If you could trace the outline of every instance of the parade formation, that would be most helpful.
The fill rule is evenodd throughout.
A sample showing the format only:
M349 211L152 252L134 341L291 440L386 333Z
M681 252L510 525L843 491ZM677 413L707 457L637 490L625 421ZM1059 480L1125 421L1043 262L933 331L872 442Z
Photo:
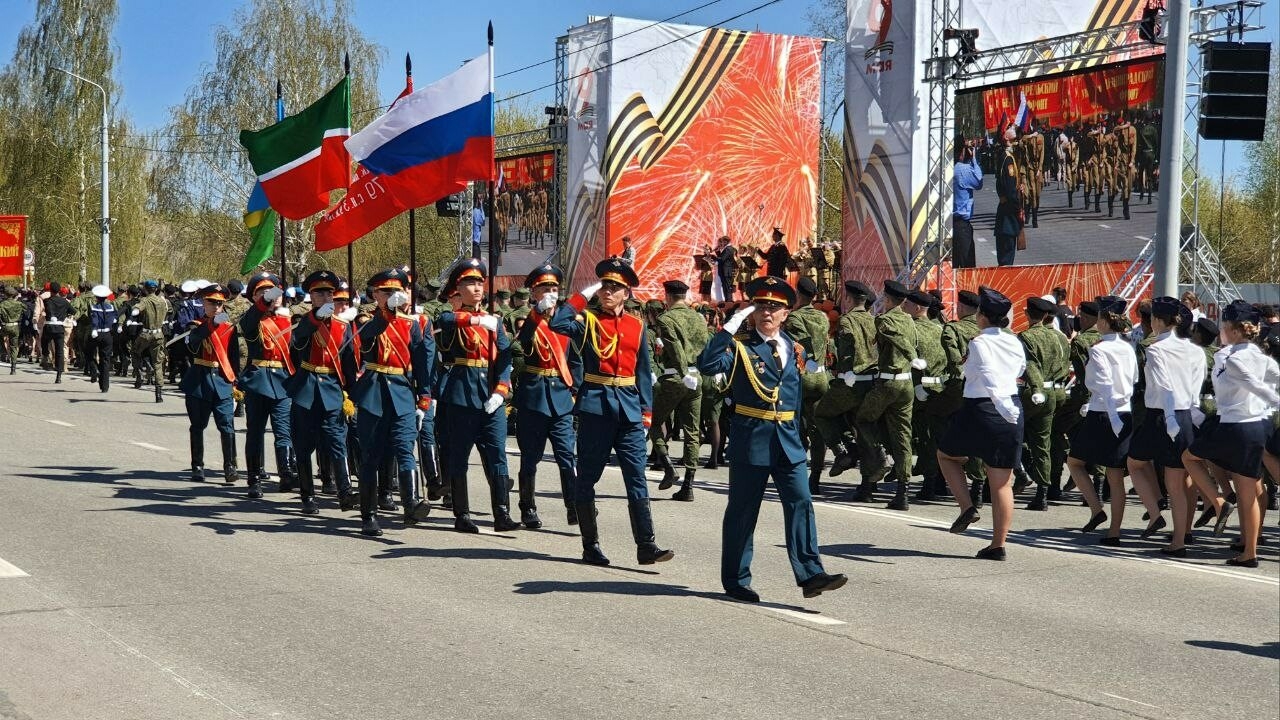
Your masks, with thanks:
M1015 300L987 287L959 291L954 309L934 293L886 279L879 293L857 280L843 283L847 312L824 311L817 282L766 273L736 287L743 300L698 299L679 279L663 283L664 299L639 303L637 271L619 256L598 263L595 283L570 294L560 269L547 263L531 271L511 303L489 306L486 264L468 257L453 264L443 282L417 282L404 267L375 272L360 294L332 270L315 270L295 289L270 272L222 282L67 288L51 282L40 292L4 287L0 313L10 375L23 360L53 371L55 384L74 369L109 393L112 378L128 379L163 403L166 383L176 380L190 423L190 479L246 487L250 500L269 492L298 493L302 514L323 513L321 496L333 495L339 512L359 512L361 534L382 536L379 513L412 528L438 509L452 513L456 532L475 533L469 481L481 476L489 492L492 529L504 532L562 524L537 509L539 465L548 446L565 525L578 527L585 564L609 565L597 528L597 485L610 461L621 470L638 564L669 562L677 553L660 544L654 518L646 467L662 472L659 492L680 484L671 499L693 502L698 467L729 466L729 492L722 533L721 584L728 597L751 602L752 535L767 483L772 478L785 516L787 553L805 598L839 588L848 578L823 571L812 500L853 467L862 474L853 502L874 502L888 480L890 511L953 497L960 510L951 532L963 533L989 502L995 531L977 557L1003 561L1017 495L1030 494L1024 510L1041 512L1079 492L1082 532L1102 530L1101 545L1122 545L1127 496L1135 492L1146 512L1142 539L1168 532L1162 555L1185 558L1203 524L1221 536L1235 515L1240 530L1229 565L1257 568L1257 544L1266 513L1275 509L1280 462L1280 322L1275 308L1235 301L1215 324L1178 298L1160 297L1133 308L1114 295L1068 304L1064 291ZM205 432L211 418L219 436L221 472L206 472ZM521 454L513 480L506 453L511 434ZM1008 328L1019 313L1027 327L1016 335ZM479 474L469 465L473 446L480 457ZM268 459L274 460L276 486L269 487ZM235 429L240 416L245 429L242 449Z

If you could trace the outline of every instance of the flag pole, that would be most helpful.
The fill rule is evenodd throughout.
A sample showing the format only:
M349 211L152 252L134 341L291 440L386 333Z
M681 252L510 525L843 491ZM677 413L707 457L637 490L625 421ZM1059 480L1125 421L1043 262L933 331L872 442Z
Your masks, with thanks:
M409 209L409 264L412 280L415 285L418 283L418 279L416 259L416 219L415 208ZM406 53L405 59L406 87L412 88L412 67L410 54Z
M280 250L280 278L282 283L288 283L285 245L286 247L286 228L284 215L279 214L278 235ZM284 107L281 81L277 78L276 89L276 119L277 123L283 121L284 117Z
M487 276L487 284L490 308L490 313L497 313L495 290L495 276L498 268L499 254L497 225L494 211L495 200L494 168L496 164L496 158L493 158L487 184L487 203L489 247L489 264ZM490 118L492 124L493 112L492 108L493 96L493 40L494 36L492 21L489 21L487 30L488 46L489 85L491 102ZM491 123L490 133L492 136L494 130Z
M354 242L348 242L346 248L346 256L347 282L354 288L353 259L353 248ZM349 80L350 74L350 61L348 52L344 52L344 74ZM348 113L348 126L350 126L350 117Z

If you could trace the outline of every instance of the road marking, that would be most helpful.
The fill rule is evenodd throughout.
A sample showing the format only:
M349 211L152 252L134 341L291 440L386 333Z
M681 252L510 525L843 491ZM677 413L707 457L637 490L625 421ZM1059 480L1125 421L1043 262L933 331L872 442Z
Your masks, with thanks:
M1160 709L1159 706L1153 705L1121 696L1105 692L1099 691L1103 695L1112 698L1129 702L1151 708Z
M1150 242L1153 240L1149 237L1140 235L1134 235L1135 239L1143 240L1144 241Z
M169 452L168 448L166 448L156 445L148 443L135 441L130 444L146 449L163 452Z
M804 613L787 609L760 605L761 608L784 616L820 625L829 626L843 625L847 622L817 614Z
M67 422L57 420L49 419L45 419L45 422L59 426L64 427L76 427L72 424Z
M29 575L17 567L0 558L0 578L15 578L28 577Z
M1111 227L1110 226L1105 224L1099 223L1099 227L1106 229L1111 229Z

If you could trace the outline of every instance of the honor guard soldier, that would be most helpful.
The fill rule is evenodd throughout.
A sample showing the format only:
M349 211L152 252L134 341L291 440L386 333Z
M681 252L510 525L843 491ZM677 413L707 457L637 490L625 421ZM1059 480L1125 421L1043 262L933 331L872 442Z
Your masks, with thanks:
M234 402L232 396L239 359L238 345L233 341L234 329L222 308L227 298L226 288L219 284L211 284L197 292L205 313L195 323L185 341L194 358L181 380L180 389L186 397L185 402L190 424L192 481L203 481L204 445L203 435L211 414L221 439L224 483L234 484L238 477L234 423Z
M1052 463L1051 453L1053 422L1058 408L1066 399L1065 386L1070 367L1068 356L1070 351L1066 337L1055 329L1056 304L1044 298L1035 296L1026 298L1025 312L1029 326L1019 334L1026 358L1026 370L1020 390L1020 396L1024 412L1024 466L1031 480L1036 486L1036 494L1025 509L1032 511L1044 511L1048 509L1047 501Z
M801 436L799 413L803 402L802 377L807 357L803 347L782 330L790 309L796 302L796 293L781 277L765 276L749 283L744 291L752 304L736 312L712 338L698 360L702 374L727 374L733 404L729 448L729 496L722 528L721 582L727 596L745 602L759 602L759 595L750 587L754 531L766 485L771 476L782 504L788 554L795 578L807 599L841 587L848 581L844 575L828 575L821 564L814 511L808 485L806 455ZM749 316L755 328L737 332Z
M815 422L822 434L825 444L836 451L829 476L834 477L860 463L864 469L862 487L859 492L865 501L869 501L876 485L883 474L882 466L877 477L866 472L876 461L879 450L867 436L859 434L855 445L852 439L852 419L871 388L876 374L878 358L875 321L869 309L876 298L875 294L864 282L848 281L844 284L844 294L851 308L840 317L835 338L835 359L832 370L836 380L815 407Z
M169 304L158 294L158 283L153 280L146 280L141 284L142 297L129 314L139 323L140 331L134 343L135 388L141 388L144 382L151 380L155 387L155 402L162 402L164 334L164 326L170 310ZM181 328L180 332L185 332L188 328Z
M314 481L311 464L312 451L317 451L326 457L338 489L341 509L348 510L356 506L349 478L347 458L348 416L354 412L347 399L346 390L354 385L357 375L356 357L359 350L359 341L350 322L350 315L340 317L333 305L333 293L343 283L329 270L318 270L305 277L304 284L316 304L313 310L303 316L293 330L290 342L300 362L287 382L291 408L292 447L295 454L304 513L311 514L318 512L314 502ZM372 510L365 514L362 506L363 534L380 535ZM360 488L376 486L376 480L371 477Z
M382 533L375 518L376 474L388 454L396 458L404 524L408 528L427 518L431 506L416 495L415 478L416 465L415 456L418 411L425 411L431 407L431 381L434 369L435 344L429 333L424 335L414 317L403 313L403 309L411 309L407 273L395 268L376 273L369 281L377 306L372 318L358 330L361 373L349 395L357 408L357 429L362 455L360 467L360 502L363 534L374 536ZM316 312L333 313L331 307L317 307ZM321 297L312 294L312 304L318 303Z
M511 341L502 328L501 316L486 313L481 305L485 292L486 266L476 258L459 261L451 270L443 293L452 305L439 319L440 338L438 344L442 365L438 394L442 426L447 427L447 436L439 438L447 456L443 465L449 477L456 531L468 533L480 532L470 514L467 475L468 458L473 444L480 453L489 487L495 532L511 531L520 527L509 515L510 480L506 454L507 418L504 406L511 393ZM538 519L534 513L527 518L531 524Z
M911 446L913 393L912 371L927 368L927 362L917 356L917 332L913 320L901 306L909 294L910 290L897 281L887 279L884 283L885 301L890 309L875 318L878 356L878 373L873 386L859 408L857 415L858 431L875 444L886 445L894 461L893 473L897 483L896 498L905 492L911 473L912 450ZM883 467L871 468L862 466L864 483L856 499L868 502L875 487L868 482L883 476ZM895 501L888 506L892 509L901 504Z
M653 424L650 434L656 459L664 473L659 490L670 488L675 483L676 473L668 454L666 437L662 428L670 419L684 432L684 479L680 490L671 499L688 502L693 500L693 486L701 443L701 385L696 362L708 339L706 321L685 302L690 287L679 279L663 282L666 310L660 314L655 325L660 351L655 354L655 371L661 372L654 393Z
M942 393L946 379L947 357L942 345L943 325L929 317L929 310L936 306L940 312L941 300L918 288L912 291L903 306L906 312L912 316L917 333L916 355L927 363L925 368L913 370L913 392L915 400L912 411L913 425L913 443L918 459L916 471L923 477L922 487L928 487L932 478L935 485L940 475L936 458L936 443L946 429L948 413L944 413ZM889 505L889 509L906 510L910 507L904 488L901 488Z
M248 497L255 500L262 497L261 480L265 474L265 435L268 418L271 423L277 472L283 484L292 485L294 481L289 466L292 404L287 391L288 379L295 371L290 345L292 330L289 311L281 306L283 292L279 278L271 273L261 273L249 278L248 293L254 300L234 324L237 341L243 341L247 350L247 364L236 385L244 392L246 419L245 453L249 487Z
M599 545L595 489L611 451L615 451L626 489L631 525L639 563L645 565L670 560L675 554L656 545L645 474L646 456L646 429L652 424L653 378L643 320L623 310L631 289L640 283L635 271L616 257L599 262L595 269L599 281L576 294L556 312L549 324L553 331L570 337L582 358L584 375L577 397L579 474L574 493L583 545L583 562L598 565L610 564ZM587 310L587 303L599 293L599 310Z
M90 319L90 327L84 348L86 369L92 382L97 382L102 393L108 392L112 369L113 343L119 320L117 310L109 299L111 292L107 285L98 285L92 288L93 302L87 306L87 313Z
M828 392L830 384L826 368L830 323L825 313L814 306L813 302L818 293L817 282L807 277L801 277L797 283L796 290L797 299L795 308L789 312L784 325L787 333L804 348L807 359L801 378L803 397L802 432L807 441L810 455L809 491L812 495L820 491L819 482L826 455L826 445L815 422L814 409L821 397Z
M574 489L576 477L574 410L574 392L581 380L581 361L569 352L569 339L550 330L548 320L556 312L563 275L561 269L548 264L534 269L526 278L525 284L530 290L534 304L515 338L525 357L523 376L516 388L513 403L521 418L515 433L520 451L519 485L521 521L527 528L541 527L535 504L535 486L537 467L549 439L559 472L561 493L570 526L577 523Z
M436 419L439 408L437 403L433 403L418 416L418 445L419 471L427 493L428 502L439 500L445 493L441 478L436 429ZM434 286L435 290L430 292L418 290L418 298L423 301L418 307L415 319L423 336L435 338L437 320L442 310L435 310L432 305L440 286L435 280L427 282L428 287ZM351 306L350 289L343 282L335 294L335 303L340 303L339 312L347 311L352 319L356 318L358 310ZM390 483L388 474L385 480L379 479L380 488L379 499L380 507L388 509L393 504L389 496ZM430 387L435 388L441 367L437 364L433 366L433 376L423 381ZM447 304L440 303L446 309L450 309Z

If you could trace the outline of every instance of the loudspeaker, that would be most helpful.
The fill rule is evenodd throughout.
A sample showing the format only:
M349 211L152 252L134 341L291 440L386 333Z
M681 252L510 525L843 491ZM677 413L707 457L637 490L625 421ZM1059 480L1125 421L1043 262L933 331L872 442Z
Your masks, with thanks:
M1260 141L1264 138L1271 50L1269 42L1236 42L1206 42L1202 47L1203 79L1200 109L1199 133L1205 139Z

